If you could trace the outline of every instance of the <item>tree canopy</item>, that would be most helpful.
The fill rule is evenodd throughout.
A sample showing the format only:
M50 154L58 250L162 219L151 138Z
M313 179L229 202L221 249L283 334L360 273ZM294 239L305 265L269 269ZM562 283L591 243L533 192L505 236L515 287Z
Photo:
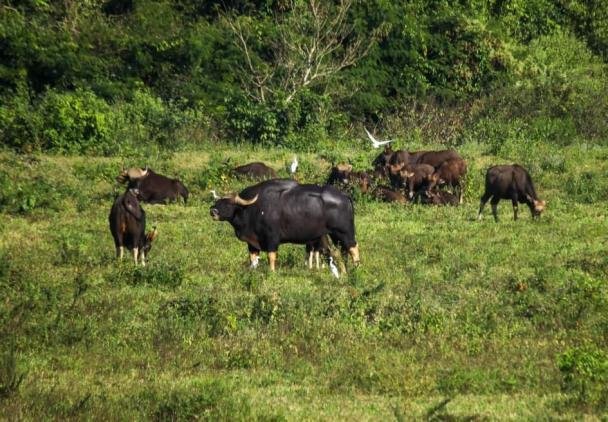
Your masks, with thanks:
M70 136L100 140L113 131L107 114L120 108L123 120L128 107L132 111L129 124L146 122L151 108L137 109L141 101L163 108L165 129L173 130L190 121L201 121L208 136L280 144L287 139L330 135L360 121L383 125L386 118L401 113L406 104L462 105L512 89L515 100L523 85L537 90L538 76L558 59L547 54L563 54L563 49L576 48L584 57L585 68L575 62L576 72L591 75L603 74L608 48L608 3L598 0L397 0L336 0L328 3L317 0L196 1L190 0L25 0L7 0L0 7L0 134L5 144L18 147L56 149L50 133L41 129L49 115L61 120L66 113L90 115L89 122ZM68 121L55 123L58 138L71 131Z

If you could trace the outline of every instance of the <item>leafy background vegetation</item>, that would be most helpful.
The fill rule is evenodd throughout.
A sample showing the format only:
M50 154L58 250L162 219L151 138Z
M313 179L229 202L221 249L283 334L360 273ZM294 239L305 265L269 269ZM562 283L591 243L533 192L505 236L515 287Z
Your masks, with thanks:
M602 1L364 1L324 3L293 1L82 1L8 0L0 4L0 353L0 414L13 418L184 419L199 417L226 419L546 418L606 415L608 380L606 210L608 204L607 87L608 5ZM406 149L456 147L469 163L465 206L452 208L383 205L355 192L357 234L363 256L362 266L336 282L327 270L307 271L302 246L282 246L277 274L247 270L245 245L235 239L229 226L210 221L208 190L237 191L248 183L230 177L231 166L261 159L283 174L295 151L300 156L300 180L321 183L331 163L346 161L366 170L373 156L361 134L364 125ZM113 181L122 165L147 165L162 173L179 176L193 193L189 205L147 206L148 220L161 231L146 268L116 262L106 219L112 201L123 188ZM509 203L500 205L501 223L473 221L487 166L517 161L528 168L549 208L539 223L526 216L512 223ZM315 39L335 48L318 67L324 71L312 79L301 50Z

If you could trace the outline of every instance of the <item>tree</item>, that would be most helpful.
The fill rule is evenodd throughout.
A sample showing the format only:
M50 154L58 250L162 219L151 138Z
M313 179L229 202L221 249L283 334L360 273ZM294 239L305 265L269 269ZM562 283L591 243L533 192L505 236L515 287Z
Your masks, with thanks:
M245 93L255 101L263 103L279 99L288 104L302 91L317 84L322 84L345 68L355 65L365 56L380 36L380 28L367 35L356 34L348 14L353 0L340 0L337 4L316 0L288 0L270 20L264 30L260 31L259 23L246 16L236 16L224 13L223 20L233 35L235 44L242 54L243 62L238 70L238 75ZM262 40L260 35L267 36L270 40Z

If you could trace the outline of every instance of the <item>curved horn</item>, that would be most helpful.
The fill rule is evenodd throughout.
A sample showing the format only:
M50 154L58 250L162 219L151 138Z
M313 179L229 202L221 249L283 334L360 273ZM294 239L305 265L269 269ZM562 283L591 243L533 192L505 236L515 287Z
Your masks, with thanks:
M256 202L258 198L258 197L257 193L256 196L253 198L249 200L246 200L242 198L237 194L234 198L233 200L235 204L243 206L247 206L252 204Z

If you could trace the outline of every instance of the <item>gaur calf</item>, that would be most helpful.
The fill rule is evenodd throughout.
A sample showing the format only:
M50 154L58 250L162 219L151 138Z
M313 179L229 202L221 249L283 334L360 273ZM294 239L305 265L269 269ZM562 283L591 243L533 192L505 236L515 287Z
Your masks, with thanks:
M500 165L491 167L487 170L485 180L485 191L481 198L478 219L481 219L483 209L487 201L491 198L491 203L494 220L498 222L497 207L498 202L502 199L511 199L514 213L514 220L517 220L518 207L518 203L525 203L530 209L533 218L539 218L546 206L546 202L538 198L531 178L528 172L520 165L515 164L511 165Z
M448 192L440 190L434 190L420 196L422 204L435 205L450 205L455 206L459 205L459 200L457 196Z
M429 187L429 192L437 184L444 184L453 188L453 191L458 197L459 204L463 202L463 183L467 168L466 162L461 158L453 158L445 161L437 168L435 177L432 178L431 184Z
M109 224L111 233L114 239L116 249L117 257L122 259L125 247L132 251L135 264L139 262L145 266L145 259L151 248L152 241L156 238L157 234L156 228L147 234L145 232L145 213L140 204L140 192L136 189L129 189L123 194L117 197L114 202L109 215Z
M362 193L367 193L369 189L371 181L370 175L364 171L353 171L353 168L351 164L341 163L343 164L338 164L332 167L330 174L326 182L327 185L333 185L339 188L346 186L357 186Z
M373 193L376 198L385 202L394 202L402 204L406 204L408 201L406 197L398 191L395 191L388 187L384 186L380 186L375 189Z
M428 192L431 186L438 183L438 176L435 172L435 168L430 165L425 164L409 165L398 164L389 166L391 183L393 187L399 188L406 187L409 199L413 199L415 194L423 191Z

